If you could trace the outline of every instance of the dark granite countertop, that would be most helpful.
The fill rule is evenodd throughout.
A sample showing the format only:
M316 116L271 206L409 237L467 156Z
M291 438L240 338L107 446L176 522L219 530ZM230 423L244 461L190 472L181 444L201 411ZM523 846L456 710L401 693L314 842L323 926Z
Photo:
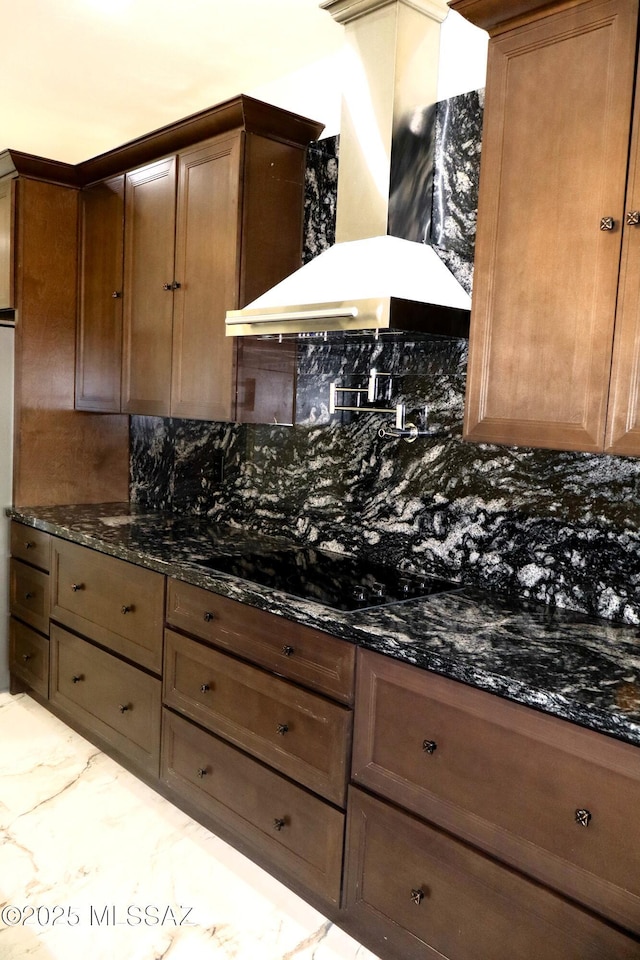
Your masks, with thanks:
M38 529L252 605L357 644L640 746L640 629L529 602L513 601L469 589L362 611L343 612L199 567L197 562L230 545L250 550L265 544L284 545L290 541L265 536L232 524L221 525L201 516L184 516L147 510L125 503L103 505L18 508L7 511L11 517Z

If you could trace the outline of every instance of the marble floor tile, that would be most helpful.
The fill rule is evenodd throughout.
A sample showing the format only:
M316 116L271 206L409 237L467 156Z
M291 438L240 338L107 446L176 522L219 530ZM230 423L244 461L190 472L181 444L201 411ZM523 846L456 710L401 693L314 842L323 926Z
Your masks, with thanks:
M245 857L185 815L25 695L0 694L0 957L4 960L114 960L227 960L377 960L374 956Z

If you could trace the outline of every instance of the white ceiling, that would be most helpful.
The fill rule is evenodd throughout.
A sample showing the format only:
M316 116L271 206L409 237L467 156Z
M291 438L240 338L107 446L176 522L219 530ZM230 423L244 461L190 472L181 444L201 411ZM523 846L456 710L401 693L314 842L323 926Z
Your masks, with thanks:
M0 149L11 148L72 163L87 159L164 125L244 92L265 99L329 125L326 132L337 133L340 93L339 63L344 30L315 0L16 0L3 0L2 9L3 44L0 107Z

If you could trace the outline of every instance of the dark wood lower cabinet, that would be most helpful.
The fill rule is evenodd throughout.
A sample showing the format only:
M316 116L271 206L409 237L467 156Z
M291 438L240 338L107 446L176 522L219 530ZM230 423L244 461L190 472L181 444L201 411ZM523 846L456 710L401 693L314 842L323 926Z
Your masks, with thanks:
M157 777L159 769L160 737L161 681L52 623L50 638L50 700L57 712L67 715L76 723L127 758L132 764L146 774Z
M349 709L253 666L167 629L165 633L164 703L339 806L344 806L350 758L352 714Z
M385 960L424 960L427 956L453 960L631 960L640 956L640 943L560 897L435 828L355 788L350 788L345 886L345 926Z
M165 784L207 817L217 821L255 850L259 861L273 865L274 871L297 889L301 886L333 907L337 907L340 898L344 821L344 813L188 721L165 709L163 713L163 741L161 767L161 778Z
M432 823L621 926L640 934L640 871L637 845L632 838L640 797L640 749L461 683L371 652L359 651L357 700L351 781Z
M49 625L49 575L16 559L10 559L10 605L12 614L32 627L44 634L48 633Z
M385 960L640 960L640 891L636 815L640 800L640 749L379 654L355 648L349 643L179 581L170 581L165 602L164 576L53 537L49 576L49 542L14 523L11 583L11 689L31 689L37 699L203 824L273 874Z
M15 619L11 617L10 624L10 673L44 698L48 698L49 682L49 640Z

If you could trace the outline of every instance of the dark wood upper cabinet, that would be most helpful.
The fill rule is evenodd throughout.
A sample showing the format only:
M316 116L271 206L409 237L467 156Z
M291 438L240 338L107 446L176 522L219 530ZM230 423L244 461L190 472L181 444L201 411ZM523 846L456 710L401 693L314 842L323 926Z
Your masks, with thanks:
M239 134L233 137L220 137L180 155L175 265L176 288L174 292L173 351L171 386L171 415L179 417L225 421L233 418L235 393L235 343L225 336L224 318L226 310L237 301L239 214L242 145L243 136Z
M168 416L170 411L171 368L171 346L173 307L176 172L176 158L172 157L151 164L127 174L125 192L125 237L123 373L122 408L124 412L145 415Z
M489 52L464 436L467 440L595 452L610 451L640 454L640 436L630 442L622 440L638 389L632 383L640 352L638 247L640 228L626 225L626 215L638 202L633 163L629 198L625 201L636 65L637 0L581 0L577 2L453 0L452 7L492 33ZM610 406L610 386L613 382L614 400Z
M8 177L0 180L0 309L10 309L14 307L14 229L15 219L13 179Z
M80 284L78 333L77 338L76 409L118 413L121 408L121 366L124 224L124 175L120 175L89 187L82 192L80 204Z
M78 168L85 175L108 170L135 159L149 159L155 141L165 149L174 142L178 150L83 189L83 244L80 317L78 333L77 408L222 421L245 418L257 422L292 422L295 390L295 368L288 350L285 363L274 362L272 343L255 344L248 371L238 370L245 353L235 340L225 336L225 312L245 305L301 265L306 145L322 131L320 125L242 96L201 115L192 128L184 121L150 136ZM118 178L124 178L124 228L116 226L117 215L113 198L108 214L104 190ZM120 283L108 269L124 261L124 276ZM206 130L217 134L206 139L197 136ZM117 402L121 364L121 400ZM94 305L100 284L100 306ZM106 304L116 290L123 293Z

